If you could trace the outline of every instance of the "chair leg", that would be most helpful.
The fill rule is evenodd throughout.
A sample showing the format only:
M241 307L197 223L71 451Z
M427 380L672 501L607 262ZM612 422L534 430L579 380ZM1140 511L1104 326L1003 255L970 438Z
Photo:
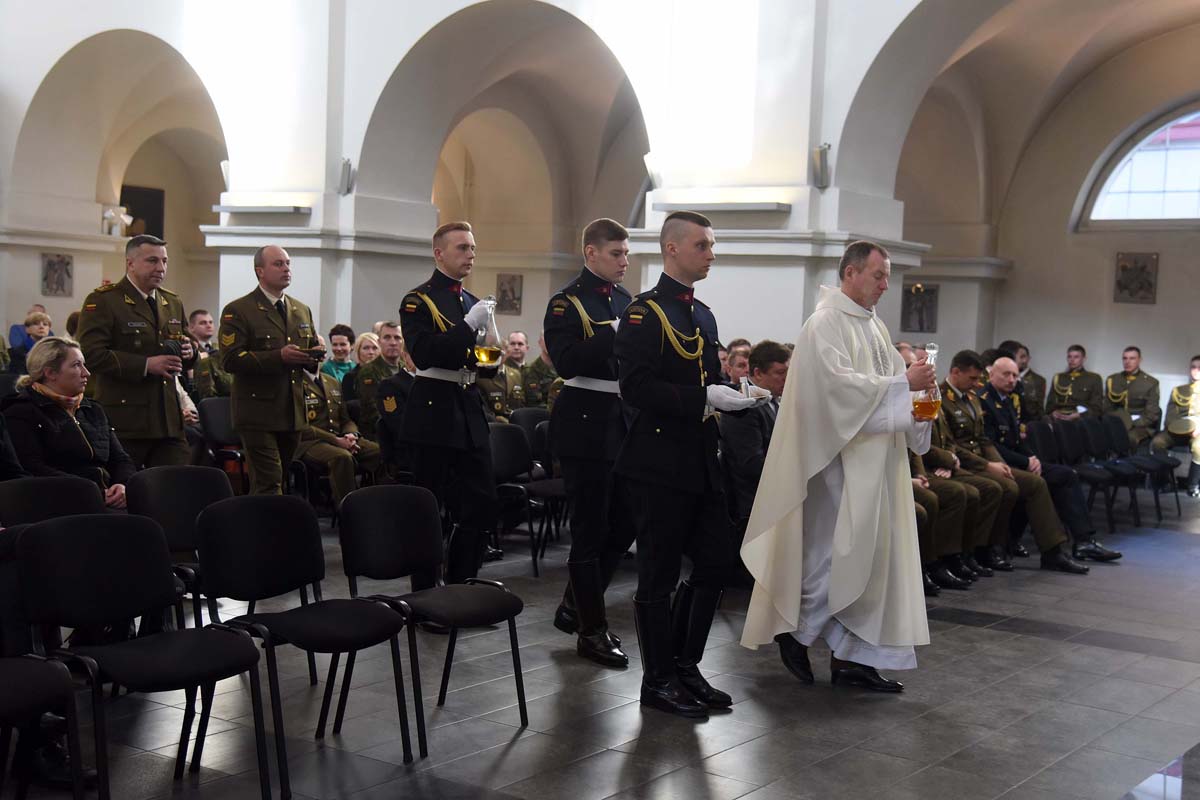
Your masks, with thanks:
M174 606L175 616L176 630L183 631L186 627L185 615L182 600L178 599Z
M453 661L453 658L457 635L457 627L451 627L449 635L444 665L439 692L437 704L440 707L444 705L448 686L449 677Z
M99 800L111 800L107 738L106 714L104 704L104 695L98 669L93 661L85 660L84 664L88 674L88 680L91 690L98 792Z
M1178 482L1175 477L1174 472L1168 468L1168 474L1169 484L1173 492L1177 510L1177 517L1181 517L1182 513L1178 489Z
M18 800L26 800L29 786L32 780L35 730L34 726L27 726L22 730L18 730L17 744L13 758L13 770L15 781L14 797Z
M247 671L250 685L255 737L256 753L259 776L261 800L271 800L271 785L265 731L265 722L263 710L261 686L257 663ZM287 778L280 778L286 783Z
M78 715L75 704L74 693L64 705L64 716L66 721L68 752L71 763L72 792L74 800L83 800L85 793Z
M1150 476L1151 488L1153 495L1156 518L1157 522L1161 523L1163 518L1160 500L1160 493L1159 488L1153 480L1153 476Z
M533 567L534 577L540 577L538 560L539 538L533 524L532 507L531 501L527 495L525 501L526 507L527 523L530 537L531 555L533 562Z
M0 796L2 796L5 782L5 777L8 772L8 760L13 728L7 724L0 727ZM16 770L16 764L14 760L13 770L14 774Z
M1135 527L1141 528L1140 509L1138 503L1135 485L1131 482L1128 487L1131 501L1131 510Z
M336 734L340 733L351 684L357 651L353 651L348 654L343 676L340 694L334 722L333 733Z
M264 645L267 657L268 679L271 700L273 723L277 762L280 784L280 800L286 800L291 797L290 788L290 780L287 768L286 742L276 658L273 644L268 640Z
M528 727L528 718L519 649L515 623L515 619L510 617L508 623L511 649L514 667L514 674L518 697L521 726Z
M201 713L197 731L196 742L194 746L189 771L197 774L200 770L202 754L215 692L215 683L208 683L200 687L201 699Z
M392 659L399 721L401 727L402 745L404 763L408 764L413 762L408 715L403 682L403 672L397 635L393 635L390 639L390 647Z
M411 621L407 622L412 687L415 709L420 757L424 758L428 756L423 705L423 692L416 638L415 626Z
M327 684L325 688L315 738L320 740L324 737L329 708L331 704L332 696L340 657L340 653L332 653L327 680ZM310 658L313 653L309 652Z
M193 609L194 625L197 630L203 627L202 601L201 592L198 587L195 587L193 593Z
M196 687L192 686L185 689L186 706L174 770L174 779L178 781L183 775L191 729L195 714Z

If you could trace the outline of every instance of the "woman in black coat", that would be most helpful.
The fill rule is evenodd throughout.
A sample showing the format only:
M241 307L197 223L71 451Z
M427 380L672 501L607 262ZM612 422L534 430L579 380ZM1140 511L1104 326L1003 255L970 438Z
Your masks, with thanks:
M106 504L113 508L125 508L125 483L136 470L135 464L124 450L111 427L102 406L83 397L89 374L77 342L63 337L46 337L35 344L27 358L28 374L20 378L18 393L0 402L17 455L25 469L34 476L79 476L95 482L104 493Z

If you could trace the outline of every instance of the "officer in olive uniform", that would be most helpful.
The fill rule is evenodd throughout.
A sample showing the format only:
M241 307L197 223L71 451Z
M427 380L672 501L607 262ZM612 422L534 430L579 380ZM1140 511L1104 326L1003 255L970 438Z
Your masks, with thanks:
M381 325L378 335L381 349L378 357L354 370L355 393L360 405L360 418L362 435L374 441L378 441L377 424L379 418L377 396L379 386L384 380L393 376L402 371L403 339L399 322L387 322Z
M628 231L614 220L602 219L590 223L583 232L584 267L577 277L551 297L545 315L541 345L563 369L564 387L551 414L550 439L553 452L560 462L571 509L571 549L568 560L570 578L554 622L563 632L578 633L577 654L607 666L625 667L629 661L616 638L608 632L604 594L624 554L634 539L634 526L626 496L615 487L611 470L627 430L619 390L617 364L613 352L617 321L631 301L631 295L620 285L628 266Z
M1152 452L1164 454L1172 447L1190 447L1191 457L1187 482L1189 496L1200 497L1200 437L1197 433L1200 420L1200 354L1192 358L1190 364L1190 376L1191 382L1174 388L1169 399L1165 428L1153 437L1151 445Z
M966 487L953 481L939 480L936 490L925 470L921 457L910 450L909 459L915 505L924 509L926 518L924 522L918 517L918 543L922 568L924 589L927 596L936 596L941 588L968 589L975 576L972 571L970 578L960 577L949 570L941 558L957 556L961 558L961 546L968 505ZM936 572L939 576L936 580L932 574Z
M1160 404L1158 380L1140 369L1141 357L1140 347L1129 346L1122 353L1123 371L1108 376L1105 382L1104 412L1118 415L1122 420L1129 435L1131 446L1135 452L1142 442L1150 441L1158 429L1162 415Z
M409 395L415 376L403 368L395 375L381 381L376 392L376 407L378 418L376 432L383 462L388 472L393 478L410 480L412 468L410 446L403 438L403 423Z
M197 401L212 397L227 397L231 395L232 389L232 376L221 367L221 354L219 348L211 351L207 357L198 358L193 369L193 390Z
M1084 575L1089 569L1071 557L1064 546L1069 540L1057 515L1045 479L1025 470L1014 469L1005 464L994 444L986 437L984 412L978 396L974 393L983 365L978 355L971 351L961 351L952 360L949 378L941 387L943 401L941 410L955 445L955 454L970 468L981 459L988 463L977 474L985 475L1000 485L1006 496L1001 506L991 543L994 549L1008 547L1011 512L1018 500L1022 501L1041 554L1042 567ZM977 457L968 461L964 454Z
M666 218L660 238L665 270L654 288L636 297L621 317L613 349L618 361L621 398L637 411L613 468L624 482L636 527L638 578L635 609L643 666L641 704L683 716L704 717L708 707L729 707L731 696L710 686L698 667L725 581L739 559L723 492L724 481L718 459L718 424L712 412L744 410L758 404L721 382L716 321L708 307L694 299L692 283L705 277L713 260L713 228L706 218L693 212L676 212ZM671 601L685 552L691 557L694 569Z
M487 324L488 308L461 285L474 266L475 244L469 223L455 222L442 225L433 235L433 253L437 267L430 279L405 295L400 310L403 336L417 370L404 415L403 437L411 446L412 470L416 483L432 491L456 522L446 551L445 582L461 582L477 575L489 532L495 527L498 511L487 420L477 377L491 377L495 368L479 369L474 351L477 330ZM436 575L412 575L413 589L433 587Z
M306 427L303 431L295 458L328 474L335 506L340 507L343 498L356 488L356 467L360 465L370 473L375 473L381 462L379 445L360 436L356 425L350 418L343 400L340 382L328 374L304 371L303 385Z
M222 367L232 375L232 425L241 437L253 494L281 494L286 466L293 460L302 432L307 428L303 392L303 371L318 369L318 363L307 350L319 344L309 307L283 293L291 282L290 259L286 251L276 246L265 246L254 254L254 268L260 284L254 291L228 304L220 315L219 342Z
M539 339L540 355L532 362L522 366L522 371L524 390L524 403L526 407L549 407L549 392L552 385L559 376L554 368L544 334Z
M186 335L184 307L178 296L161 287L167 268L166 242L154 236L131 237L126 247L126 275L120 282L99 287L85 298L78 330L81 349L93 375L94 399L103 405L116 434L135 463L142 466L185 465L191 460L175 376L192 367L196 357L191 339Z
M501 364L494 377L478 378L478 387L486 398L488 417L492 420L503 423L508 422L513 410L525 407L525 398L522 373L522 368L506 360Z
M1054 419L1065 420L1076 419L1084 415L1096 417L1101 415L1104 392L1103 382L1100 376L1085 369L1086 351L1082 345L1070 345L1067 353L1068 371L1053 376L1046 402L1046 410Z
M923 573L924 593L926 597L936 597L940 595L940 587L930 579L927 569L930 563L926 554L933 551L933 532L932 519L920 501L918 491L918 481L914 477L913 482L914 488L914 508L916 519L919 553L921 558ZM932 495L934 501L936 501L936 495Z
M1030 471L1042 477L1050 490L1058 515L1072 533L1074 544L1073 554L1076 559L1089 558L1098 561L1112 561L1120 558L1122 554L1107 548L1097 542L1077 473L1066 465L1041 462L1021 438L1019 432L1020 425L1015 405L1015 388L1018 372L1015 359L1001 358L994 362L988 385L980 397L985 419L985 435L995 446L1006 464L1015 469Z

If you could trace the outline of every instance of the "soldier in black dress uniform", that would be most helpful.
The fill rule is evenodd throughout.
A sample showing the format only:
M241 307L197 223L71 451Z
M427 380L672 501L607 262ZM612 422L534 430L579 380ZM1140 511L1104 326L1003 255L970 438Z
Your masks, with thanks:
M477 369L475 352L476 330L487 322L487 306L463 288L462 281L472 270L476 247L469 223L453 222L440 226L433 236L433 254L437 267L428 281L406 294L399 312L403 335L417 372L408 396L401 435L411 446L412 471L416 484L431 490L455 521L447 549L444 581L454 584L477 575L488 532L496 525L497 501L492 467L488 425L482 399L475 383L477 375L492 376L495 369ZM412 575L413 590L434 586L436 575ZM447 494L453 485L454 496Z
M644 672L640 697L642 705L689 717L707 717L707 707L730 707L731 697L709 685L698 669L715 611L719 605L725 579L739 556L722 489L724 483L718 461L718 427L714 411L737 412L759 404L721 383L716 321L708 307L694 298L692 284L706 277L713 259L714 234L707 218L693 212L675 212L666 218L659 238L665 270L656 287L636 297L621 317L613 350L618 358L621 396L636 412L614 467L630 499L636 527L638 576L635 611ZM690 575L672 598L685 552L694 564Z
M578 634L577 654L607 666L625 667L629 660L607 628L604 593L622 557L635 536L627 498L613 488L612 467L626 432L613 347L620 315L630 303L631 296L620 284L628 267L628 231L612 219L599 219L587 225L582 236L585 266L578 276L549 300L544 322L544 339L551 358L565 382L551 415L551 444L560 463L572 510L571 525L572 544L568 562L570 580L555 619L556 628Z

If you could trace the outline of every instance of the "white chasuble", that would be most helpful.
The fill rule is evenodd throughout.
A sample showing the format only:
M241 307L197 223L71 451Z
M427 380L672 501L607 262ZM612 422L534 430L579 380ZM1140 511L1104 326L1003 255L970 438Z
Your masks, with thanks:
M793 633L804 645L823 638L838 658L895 670L916 666L913 646L929 643L908 452L928 451L931 424L914 422L903 360L893 347L885 324L834 287L822 287L816 310L801 330L740 555L756 581L741 642L749 648L772 642L776 634Z

